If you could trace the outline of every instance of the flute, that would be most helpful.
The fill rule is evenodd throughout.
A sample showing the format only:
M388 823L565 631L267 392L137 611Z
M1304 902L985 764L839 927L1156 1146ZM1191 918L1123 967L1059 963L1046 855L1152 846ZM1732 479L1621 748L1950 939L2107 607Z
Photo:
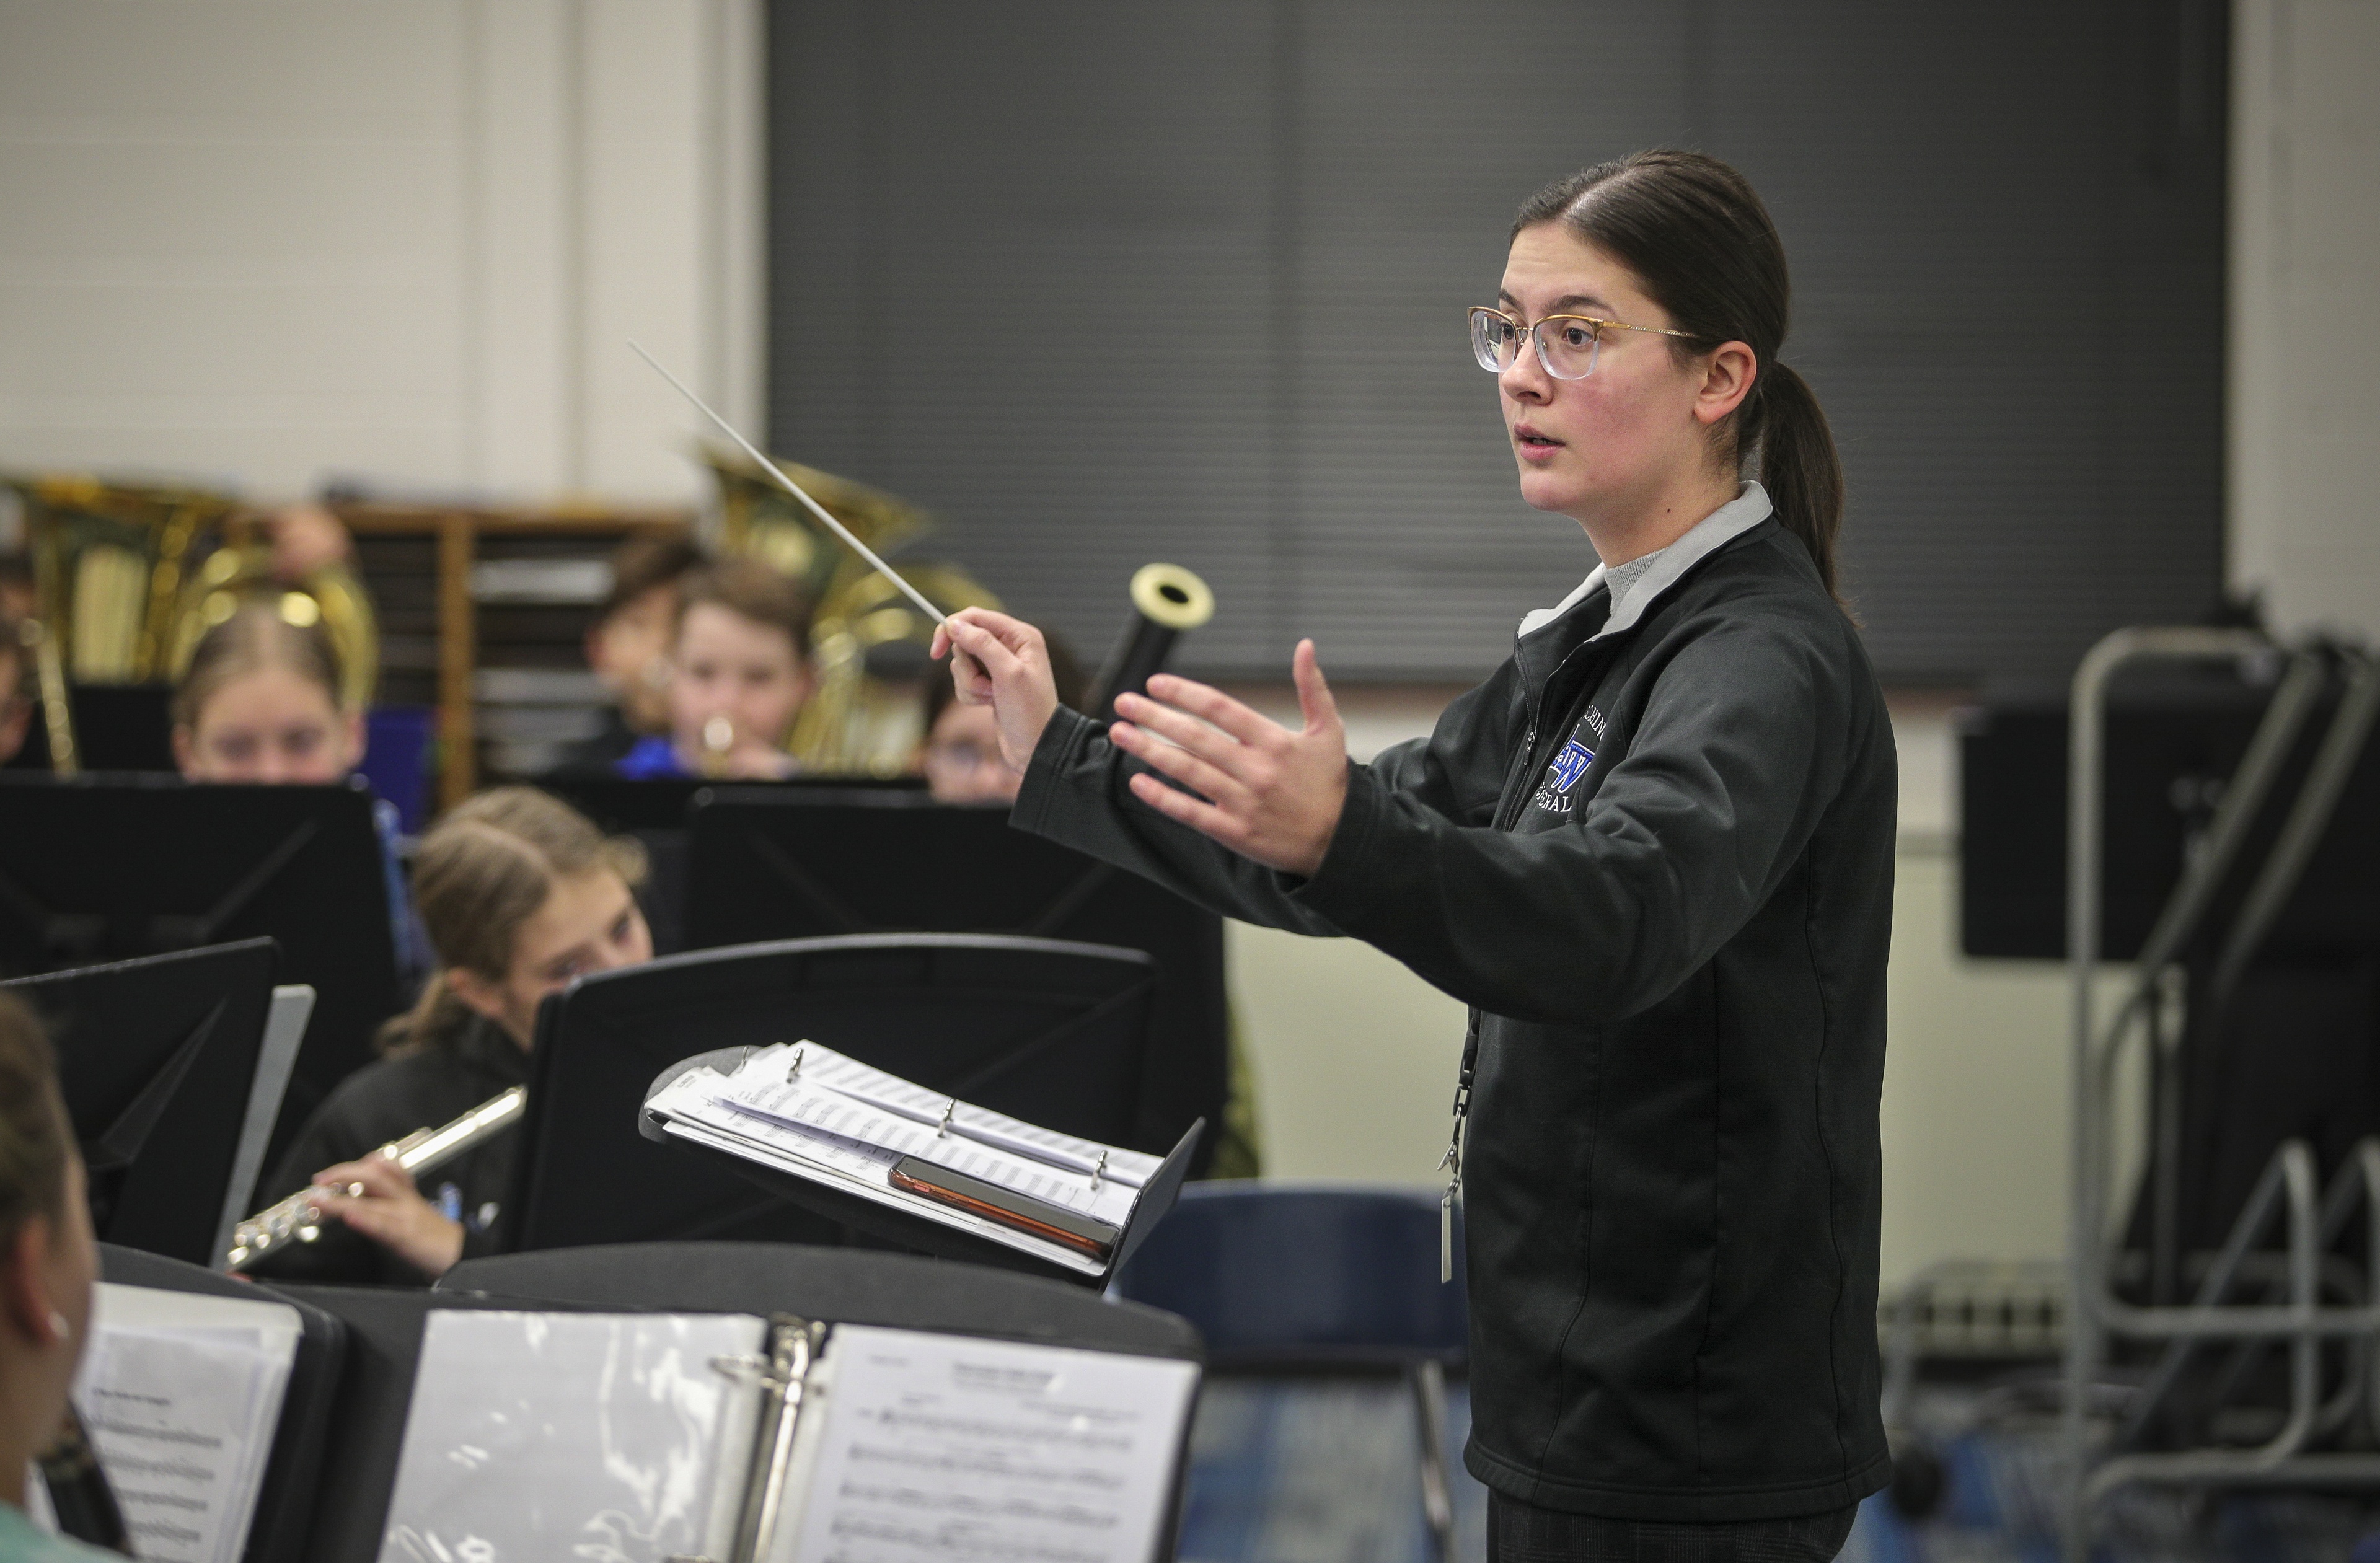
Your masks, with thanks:
M514 1124L524 1113L526 1089L516 1085L441 1127L420 1129L379 1148L379 1153L412 1175L426 1173L481 1144ZM312 1201L332 1191L360 1195L364 1185L350 1182L342 1191L310 1186L238 1224L224 1267L226 1272L239 1272L271 1253L294 1243L313 1242L322 1233L322 1216Z

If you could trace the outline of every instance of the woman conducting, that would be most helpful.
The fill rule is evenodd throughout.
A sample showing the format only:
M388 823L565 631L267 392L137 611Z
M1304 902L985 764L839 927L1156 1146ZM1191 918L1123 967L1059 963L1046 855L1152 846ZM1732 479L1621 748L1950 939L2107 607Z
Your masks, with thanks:
M1471 311L1473 349L1496 381L1524 500L1579 521L1602 563L1574 591L1522 621L1510 658L1442 715L1432 735L1354 766L1310 640L1293 658L1305 721L1291 732L1205 685L1160 676L1106 729L1055 703L1039 632L981 609L949 622L959 697L993 706L1004 755L1026 774L1013 821L1260 924L1365 939L1472 1007L1450 1156L1465 1201L1474 1424L1465 1462L1490 1490L1489 1556L1512 1563L1547 1559L1828 1559L1841 1547L1858 1503L1889 1474L1877 1403L1878 1127L1896 795L1893 740L1876 680L1834 585L1842 479L1827 421L1807 385L1777 357L1788 325L1788 266L1762 201L1734 169L1701 154L1648 151L1594 167L1531 198L1514 224L1497 303Z

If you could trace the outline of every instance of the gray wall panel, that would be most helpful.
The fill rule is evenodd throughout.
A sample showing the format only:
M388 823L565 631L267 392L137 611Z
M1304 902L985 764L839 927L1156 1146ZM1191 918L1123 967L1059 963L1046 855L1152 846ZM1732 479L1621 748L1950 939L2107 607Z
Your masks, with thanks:
M1205 573L1224 606L1184 660L1208 673L1276 676L1295 636L1312 633L1340 676L1467 678L1493 664L1521 611L1559 598L1593 562L1575 525L1520 504L1489 380L1467 361L1459 312L1492 295L1512 206L1545 179L1633 145L1700 144L1744 167L1770 202L1795 263L1796 325L1786 347L1835 418L1852 485L1846 571L1879 667L1898 679L2053 681L2107 627L2203 612L2219 581L2223 56L2220 0L2033 0L1957 10L1864 0L1426 4L1418 0L1210 0L1192 7L1075 0L778 0L771 9L772 439L780 451L910 496L944 521L934 544L1095 658L1112 636L1132 568L1165 557Z

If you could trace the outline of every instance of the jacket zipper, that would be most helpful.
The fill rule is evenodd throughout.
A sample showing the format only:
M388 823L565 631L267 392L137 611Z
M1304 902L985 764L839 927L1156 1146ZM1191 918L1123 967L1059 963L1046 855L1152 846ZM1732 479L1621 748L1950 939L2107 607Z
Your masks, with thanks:
M1453 1211L1461 1188L1463 1154L1482 1025L1481 1012L1475 1006L1469 1009L1465 1039L1459 1068L1457 1088L1451 1107L1450 1144L1438 1169L1450 1174L1440 1203L1440 1284L1453 1280ZM1532 715L1520 748L1518 775L1508 776L1505 795L1493 820L1494 829L1510 830L1517 821L1529 795L1528 780L1536 771L1536 739L1545 721L1546 703L1553 685L1570 660L1593 643L1591 639L1573 648L1550 672L1536 695Z

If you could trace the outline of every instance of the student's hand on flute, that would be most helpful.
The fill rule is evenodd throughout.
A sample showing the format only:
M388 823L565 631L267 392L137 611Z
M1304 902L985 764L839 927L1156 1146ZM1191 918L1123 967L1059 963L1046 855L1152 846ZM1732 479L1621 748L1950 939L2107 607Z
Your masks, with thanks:
M356 1161L339 1164L318 1172L312 1180L318 1190L310 1202L326 1216L334 1217L432 1277L441 1276L460 1259L465 1237L461 1225L444 1216L419 1194L410 1174L390 1159L376 1153ZM360 1184L361 1193L348 1193L345 1190Z
M1024 772L1058 704L1046 642L1040 631L1018 619L987 609L972 606L948 616L937 630L929 653L935 660L950 654L956 697L962 704L992 706L1003 759L1015 772Z
M1309 639L1296 648L1292 667L1304 719L1301 730L1289 730L1213 687L1168 673L1148 680L1149 697L1123 695L1116 703L1121 720L1109 729L1111 741L1179 785L1168 786L1154 774L1135 774L1129 784L1140 801L1260 864L1299 876L1311 876L1321 864L1344 806L1347 761L1344 730Z

